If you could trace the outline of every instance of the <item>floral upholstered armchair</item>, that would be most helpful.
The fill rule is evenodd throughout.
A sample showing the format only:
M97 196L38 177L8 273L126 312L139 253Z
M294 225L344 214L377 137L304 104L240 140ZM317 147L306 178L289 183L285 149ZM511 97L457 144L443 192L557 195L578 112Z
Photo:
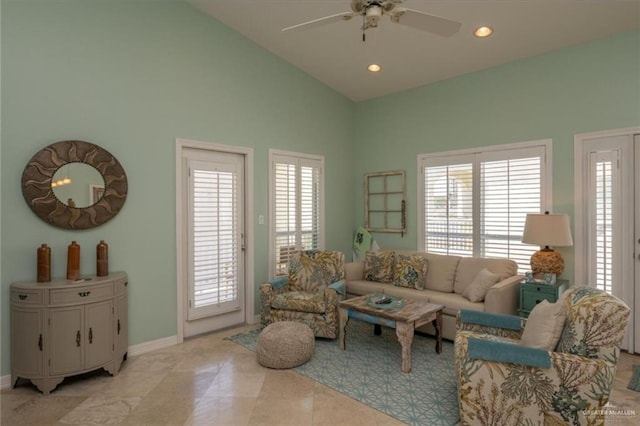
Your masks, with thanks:
M297 321L307 324L317 337L336 338L338 334L338 302L345 296L345 258L344 253L337 251L328 251L311 250L292 253L288 266L288 276L278 277L261 285L261 325L264 329L268 324L278 321Z
M455 357L461 425L604 425L603 413L612 390L619 350L631 311L623 301L600 290L588 287L574 287L564 293L556 306L561 321L556 334L559 340L550 339L552 349L535 348L523 345L528 321L533 332L533 310L528 320L515 316L468 311L461 311L458 316L455 343Z

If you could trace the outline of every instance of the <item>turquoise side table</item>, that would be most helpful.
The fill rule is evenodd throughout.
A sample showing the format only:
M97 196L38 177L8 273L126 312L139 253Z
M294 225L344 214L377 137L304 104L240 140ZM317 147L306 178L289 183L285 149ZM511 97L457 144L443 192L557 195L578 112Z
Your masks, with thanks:
M565 279L557 279L555 284L548 284L537 282L529 282L523 281L520 285L520 303L519 316L527 318L534 307L543 300L547 300L551 303L555 303L563 292L568 288L569 282Z

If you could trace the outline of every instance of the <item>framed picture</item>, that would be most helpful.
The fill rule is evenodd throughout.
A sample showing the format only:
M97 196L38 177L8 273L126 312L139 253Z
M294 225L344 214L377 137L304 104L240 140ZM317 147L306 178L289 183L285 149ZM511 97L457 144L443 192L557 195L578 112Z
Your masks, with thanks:
M554 285L556 282L556 274L554 273L544 273L543 278L543 280L545 284Z
M90 183L89 188L89 204L90 206L95 204L96 203L103 197L105 190L104 186L98 185L91 185Z

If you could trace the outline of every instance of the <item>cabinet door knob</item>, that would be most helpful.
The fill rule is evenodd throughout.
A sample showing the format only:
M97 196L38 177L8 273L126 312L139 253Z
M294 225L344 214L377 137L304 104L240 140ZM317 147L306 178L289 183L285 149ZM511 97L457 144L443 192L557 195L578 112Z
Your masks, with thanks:
M78 294L80 297L84 297L88 296L91 292L92 291L88 291L84 292L78 292Z
M18 296L20 300L25 300L28 296L24 294L19 294Z
M41 334L39 335L38 346L40 351L43 351L43 335Z
M89 331L89 342L91 345L93 338L93 336L92 329L90 326Z
M121 327L119 319L117 321L117 333L119 336L121 328Z
M76 336L76 341L77 347L80 347L81 337L80 330L78 330Z

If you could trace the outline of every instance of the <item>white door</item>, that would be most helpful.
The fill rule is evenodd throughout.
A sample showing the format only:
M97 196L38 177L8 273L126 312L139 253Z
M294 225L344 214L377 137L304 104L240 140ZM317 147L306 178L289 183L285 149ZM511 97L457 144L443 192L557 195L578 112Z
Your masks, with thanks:
M184 149L183 153L186 193L183 199L186 224L186 291L184 315L184 336L188 337L245 322L245 300L244 215L244 158L241 154L193 149Z
M632 133L624 133L592 137L586 136L576 139L576 258L576 284L589 285L606 291L622 299L633 310L623 347L631 352L640 352L640 328L636 323L640 318L635 307L640 306L640 293L637 289L640 282L640 216L638 212L640 205L640 138Z

